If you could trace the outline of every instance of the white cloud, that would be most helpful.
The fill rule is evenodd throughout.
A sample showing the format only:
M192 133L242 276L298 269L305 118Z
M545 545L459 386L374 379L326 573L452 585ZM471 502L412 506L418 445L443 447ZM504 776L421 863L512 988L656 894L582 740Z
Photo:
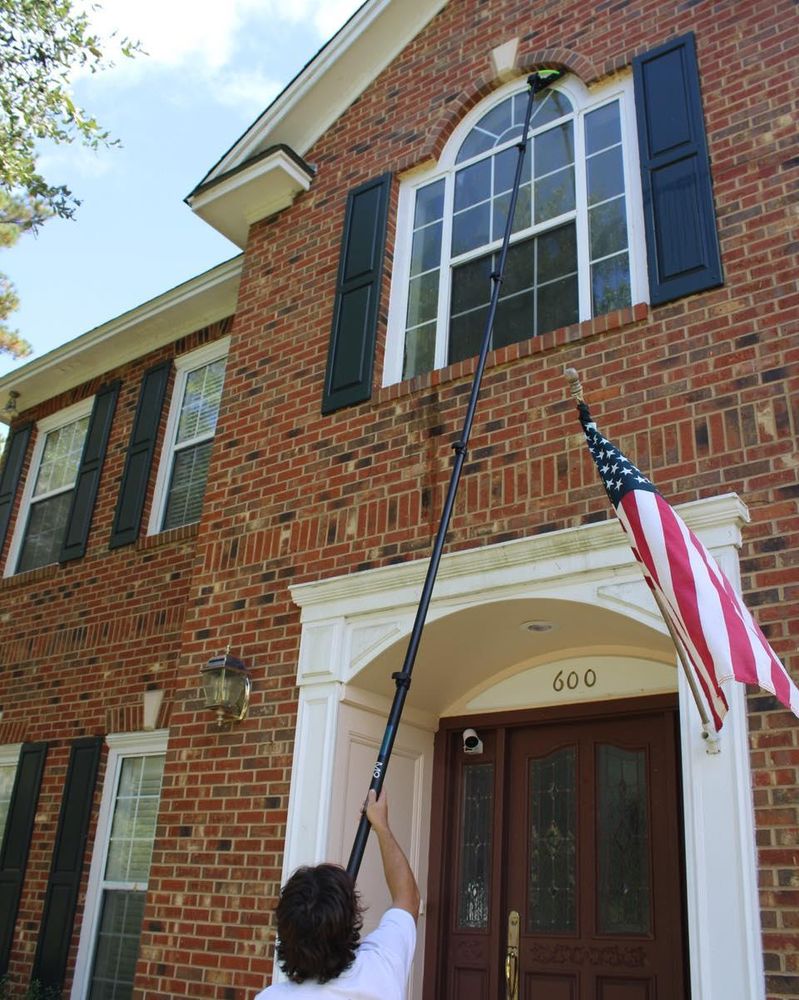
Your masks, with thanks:
M215 73L235 63L237 48L256 30L269 30L274 35L281 22L296 25L305 23L309 31L316 35L320 45L339 28L360 4L360 0L251 0L101 0L101 6L90 13L91 24L103 38L113 33L140 41L148 56L131 61L120 59L112 75L133 73L137 75L160 68L201 67L207 73Z
M212 84L215 101L224 106L234 107L243 112L257 113L264 109L277 95L282 90L283 84L271 79L257 69L248 71L230 71L219 73Z

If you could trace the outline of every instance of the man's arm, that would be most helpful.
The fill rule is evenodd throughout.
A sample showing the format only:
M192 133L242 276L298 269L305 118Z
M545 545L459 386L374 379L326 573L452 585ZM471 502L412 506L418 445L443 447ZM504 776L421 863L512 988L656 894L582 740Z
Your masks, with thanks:
M420 896L416 881L407 859L389 827L388 820L388 805L385 790L381 790L381 794L378 799L374 790L370 790L367 798L366 815L378 838L386 882L392 899L392 906L408 911L416 921L419 914Z

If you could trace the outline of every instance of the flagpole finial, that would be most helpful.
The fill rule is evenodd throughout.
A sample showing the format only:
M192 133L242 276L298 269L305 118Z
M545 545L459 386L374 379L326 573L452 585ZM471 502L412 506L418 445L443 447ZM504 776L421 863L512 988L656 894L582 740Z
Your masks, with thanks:
M584 402L582 387L578 373L575 368L568 367L564 369L564 375L570 387L571 395L579 402Z

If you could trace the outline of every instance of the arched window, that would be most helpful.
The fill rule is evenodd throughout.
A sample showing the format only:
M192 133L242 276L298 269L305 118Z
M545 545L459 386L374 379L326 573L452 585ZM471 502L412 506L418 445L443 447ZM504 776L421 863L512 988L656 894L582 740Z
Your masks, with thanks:
M536 95L503 285L495 322L492 347L499 347L632 304L643 292L643 269L633 260L633 233L639 230L640 193L629 162L633 154L628 83L621 80L592 95L572 77ZM401 191L395 286L393 290L385 383L389 383L473 356L479 352L491 293L490 275L495 268L506 222L528 94L527 88L517 82L474 110L450 139L435 170L405 183Z

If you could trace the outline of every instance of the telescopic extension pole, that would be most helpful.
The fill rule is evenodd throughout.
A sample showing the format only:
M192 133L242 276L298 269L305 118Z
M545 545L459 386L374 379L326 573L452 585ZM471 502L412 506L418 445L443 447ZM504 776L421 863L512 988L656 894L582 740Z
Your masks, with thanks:
M373 789L380 794L411 680L411 676L428 610L464 463L492 333L512 230L535 95L561 75L557 70L542 70L528 77L529 96L521 140L517 145L518 157L504 234L497 269L491 274L492 288L487 319L462 431L459 439L452 445L455 455L451 478L403 665L401 671L392 674L396 689L384 736L373 771L369 790ZM346 871L355 879L359 871L369 832L370 824L364 812L361 817Z

